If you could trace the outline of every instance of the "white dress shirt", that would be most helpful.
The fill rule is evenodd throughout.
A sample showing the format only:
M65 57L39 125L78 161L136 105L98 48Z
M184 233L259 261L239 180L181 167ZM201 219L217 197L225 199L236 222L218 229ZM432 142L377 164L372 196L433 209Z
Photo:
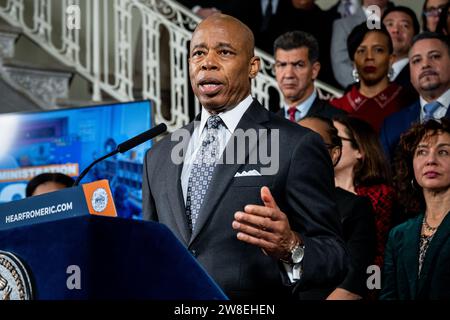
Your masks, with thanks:
M186 203L188 183L189 178L195 156L201 147L201 143L205 137L207 132L205 128L207 120L211 115L205 108L202 108L201 117L200 121L195 122L192 137L190 140L184 161L181 176L181 184L185 203ZM233 109L218 114L221 118L226 127L221 126L218 132L219 138L219 152L222 154L229 140L236 128L243 115L247 110L253 100L253 99L250 95L242 101Z
M296 110L297 108L298 112L296 112L295 117L296 121L298 121L304 118L308 113L317 96L316 90L314 90L312 94L305 100L301 103L297 105ZM285 118L289 120L289 111L288 113L289 106L285 105L284 112Z
M400 73L407 64L408 66L409 60L407 57L397 61L392 64L393 74L389 81L392 81L396 79L396 78Z
M275 15L276 13L279 1L280 0L265 0L261 0L261 5L262 15L264 16L266 11L267 5L268 7L269 1L273 2L272 3L272 14Z

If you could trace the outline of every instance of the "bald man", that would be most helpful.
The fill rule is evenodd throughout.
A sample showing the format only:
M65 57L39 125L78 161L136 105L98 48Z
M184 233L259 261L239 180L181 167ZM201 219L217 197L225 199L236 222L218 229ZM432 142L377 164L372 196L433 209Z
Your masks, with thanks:
M232 299L259 298L285 299L291 297L292 290L337 285L345 276L347 261L346 249L341 238L340 224L335 211L333 172L330 158L318 135L269 112L251 96L251 82L259 71L260 59L254 55L254 36L247 26L231 16L215 14L202 21L195 30L190 45L189 71L192 88L203 109L193 122L173 133L152 148L146 155L143 177L143 198L144 218L166 224Z

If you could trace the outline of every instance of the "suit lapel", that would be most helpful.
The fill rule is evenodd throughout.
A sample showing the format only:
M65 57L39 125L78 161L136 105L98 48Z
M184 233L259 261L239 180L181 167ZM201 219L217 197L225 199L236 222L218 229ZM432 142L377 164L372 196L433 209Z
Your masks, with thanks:
M395 79L395 80L393 81L402 86L405 86L409 81L409 76L410 72L409 65L408 63L400 72Z
M417 296L420 297L421 292L425 287L426 284L429 284L429 279L430 271L433 270L433 266L436 261L438 255L443 245L447 240L450 236L450 214L447 214L435 234L427 250L423 264L419 281Z
M284 118L285 118L285 108L283 107L281 108L279 108L281 109L277 111L276 114Z
M313 102L313 103L308 111L307 115L305 117L313 116L319 114L323 109L323 105L318 97L317 96Z
M256 100L254 100L242 117L223 154L215 169L198 217L192 236L189 242L189 246L200 233L204 226L216 209L219 204L224 193L233 179L235 174L243 164L233 161L233 164L226 164L224 159L227 159L227 154L226 150L234 138L237 130L240 129L245 131L249 129L256 130L266 128L259 124L269 120L269 116L268 111L261 106ZM258 142L257 143L245 149L245 157L247 163L249 153L256 147Z
M181 174L183 166L183 162L179 164L175 164L170 160L171 165L167 173L167 200L169 203L174 219L175 220L180 233L185 243L188 244L191 233L188 223L187 219L185 206L181 184ZM190 139L185 139L180 142L174 141L171 149L172 151L175 144L182 143L183 150L187 150ZM194 123L190 123L185 129L189 131L192 136L194 128ZM186 155L184 153L184 158Z
M445 115L445 118L450 118L450 105L447 107L447 111Z
M408 129L415 123L421 122L420 121L420 116L421 110L420 101L416 101L416 103L412 105L411 109L410 110L408 120L407 118L408 124Z
M419 215L414 222L410 230L405 231L405 238L404 245L402 249L403 261L403 266L406 272L407 278L409 283L408 288L410 288L409 296L413 299L415 299L417 291L418 271L418 263L419 245L421 230L423 215Z

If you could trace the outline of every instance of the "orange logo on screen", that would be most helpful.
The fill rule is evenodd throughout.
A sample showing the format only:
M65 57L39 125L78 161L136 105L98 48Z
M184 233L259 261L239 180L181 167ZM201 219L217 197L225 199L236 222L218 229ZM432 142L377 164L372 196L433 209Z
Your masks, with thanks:
M97 215L115 217L117 216L116 209L114 204L112 195L110 190L109 185L107 180L102 180L82 185L86 200L89 211L91 215Z

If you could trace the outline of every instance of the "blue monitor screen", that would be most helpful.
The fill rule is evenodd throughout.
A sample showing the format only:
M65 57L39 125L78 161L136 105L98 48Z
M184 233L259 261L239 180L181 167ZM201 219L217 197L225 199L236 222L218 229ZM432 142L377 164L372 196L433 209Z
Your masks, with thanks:
M43 112L0 114L0 203L18 200L25 197L25 190L27 182L36 175L46 172L60 172L76 178L92 161L110 152L119 144L151 128L151 105L149 101L143 101L55 110ZM147 142L123 154L118 154L95 165L81 182L85 183L101 179L109 180L117 211L119 216L138 219L142 218L141 194L143 161L146 150L151 147L151 142Z

